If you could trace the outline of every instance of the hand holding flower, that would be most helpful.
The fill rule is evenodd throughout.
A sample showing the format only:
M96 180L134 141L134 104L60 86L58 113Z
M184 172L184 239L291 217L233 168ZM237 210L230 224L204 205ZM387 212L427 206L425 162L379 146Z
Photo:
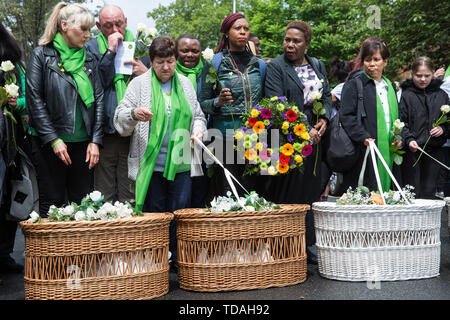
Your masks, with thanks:
M432 128L430 131L430 135L433 137L438 137L442 135L443 134L443 130L441 126L439 126Z
M9 95L8 99L8 103L11 107L15 108L17 105L17 97L10 97Z
M222 88L222 90L221 90L218 98L217 99L216 104L217 106L221 106L227 103L232 103L234 102L231 91L229 88Z

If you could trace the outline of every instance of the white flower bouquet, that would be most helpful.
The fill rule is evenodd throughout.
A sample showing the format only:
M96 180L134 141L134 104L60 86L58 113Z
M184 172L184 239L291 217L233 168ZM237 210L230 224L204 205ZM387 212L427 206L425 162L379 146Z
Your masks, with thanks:
M66 206L59 208L53 205L49 208L48 215L48 221L86 221L103 220L105 221L122 218L126 218L137 215L142 216L142 212L135 212L131 204L127 202L123 203L117 201L113 204L109 202L103 203L104 197L99 191L94 191L84 197L79 205L75 203L72 203ZM33 211L30 215L30 219L28 221L35 223L43 222L39 215L39 214Z
M217 196L219 197L213 199L211 203L211 208L209 208L204 212L228 212L245 211L249 212L254 211L259 211L281 209L280 206L268 201L261 197L254 191L250 192L250 194L245 196L238 199L235 198L229 190L226 197L222 196Z
M383 200L380 194L375 192L370 192L368 188L363 186L359 186L354 191L351 186L336 202L337 205L383 205ZM400 191L389 190L389 191L383 193L386 205L406 205L408 204L405 200L401 195ZM402 190L410 203L412 203L415 198L414 187L407 184Z

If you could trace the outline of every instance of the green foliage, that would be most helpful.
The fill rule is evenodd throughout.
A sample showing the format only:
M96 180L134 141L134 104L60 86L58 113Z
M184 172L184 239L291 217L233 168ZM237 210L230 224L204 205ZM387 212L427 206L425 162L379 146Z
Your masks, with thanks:
M10 29L21 48L24 54L22 59L27 62L33 48L37 46L40 38L44 32L48 17L56 4L60 3L60 0L32 0L22 1L0 0L0 19L6 27ZM64 0L67 2L74 2L83 3L92 2L92 0Z
M167 6L158 5L160 6L147 14L156 21L156 27L161 35L170 35L176 38L183 34L189 33L199 38L203 49L209 47L214 49L218 44L221 38L220 29L221 24L224 18L232 12L232 2L221 0L177 0Z

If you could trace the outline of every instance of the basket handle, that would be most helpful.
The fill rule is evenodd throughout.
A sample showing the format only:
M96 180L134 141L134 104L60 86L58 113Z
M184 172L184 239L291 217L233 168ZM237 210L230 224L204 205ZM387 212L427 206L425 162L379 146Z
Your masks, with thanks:
M383 200L383 204L387 203L386 202L384 197L378 170L376 159L376 154L386 170L390 176L396 187L408 205L410 202L406 197L406 196L389 168L389 167L385 161L376 145L373 141L369 141L369 146L367 147L363 163L358 182L358 186L363 185L364 173L366 168L367 158L370 150L371 155L372 163L377 181L378 189L380 193Z
M235 180L242 189L248 194L250 194L235 177L230 173L228 169L226 169L223 165L203 143L198 137L195 136L193 137L195 141L219 166L221 166L224 171L227 181L231 188L233 193L237 200L239 200L240 199L237 192L236 188L232 180Z

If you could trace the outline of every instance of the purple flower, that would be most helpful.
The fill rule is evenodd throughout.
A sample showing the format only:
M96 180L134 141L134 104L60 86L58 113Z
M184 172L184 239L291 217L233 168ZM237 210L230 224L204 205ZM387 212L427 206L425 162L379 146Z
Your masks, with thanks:
M286 98L285 96L281 96L280 98L279 96L279 100L283 102L287 99Z
M293 133L289 133L287 136L287 139L289 143L293 141L292 134Z
M255 109L261 112L263 109L263 108L258 106L257 104L254 108Z
M248 130L246 127L242 127L242 131L245 132Z
M285 119L287 119L287 115L285 114L280 115Z

